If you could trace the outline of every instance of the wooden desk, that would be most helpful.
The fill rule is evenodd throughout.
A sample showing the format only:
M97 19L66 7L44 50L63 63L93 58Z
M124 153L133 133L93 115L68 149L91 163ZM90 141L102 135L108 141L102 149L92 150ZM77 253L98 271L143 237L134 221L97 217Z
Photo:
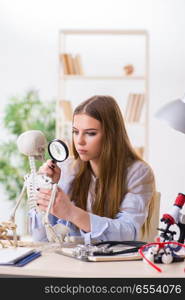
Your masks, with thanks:
M150 277L156 278L185 277L185 271L184 273L185 264L184 262L180 263L174 263L167 265L161 263L160 268L164 271L160 273L154 269L149 265L141 260L137 261L128 261L106 262L86 262L82 261L53 252L43 252L42 256L22 267L18 267L0 266L0 277L17 276L22 277L26 276L35 277L65 277L78 278L82 277L91 278L134 278L132 277L141 278Z

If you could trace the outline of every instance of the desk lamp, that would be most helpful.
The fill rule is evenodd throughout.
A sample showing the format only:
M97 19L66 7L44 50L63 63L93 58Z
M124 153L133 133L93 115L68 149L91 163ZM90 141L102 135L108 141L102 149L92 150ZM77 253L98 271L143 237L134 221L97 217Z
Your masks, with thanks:
M180 98L181 99L174 100L168 103L161 108L155 115L158 119L160 119L166 121L169 126L176 130L181 132L185 134L185 94L184 97Z

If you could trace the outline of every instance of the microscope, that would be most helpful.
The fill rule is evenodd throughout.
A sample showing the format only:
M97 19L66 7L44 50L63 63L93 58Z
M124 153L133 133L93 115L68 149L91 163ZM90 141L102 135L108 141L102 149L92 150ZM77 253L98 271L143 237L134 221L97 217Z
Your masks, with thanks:
M185 236L185 214L181 213L181 211L185 203L185 195L181 193L178 193L178 194L173 205L173 206L168 213L163 214L163 215L160 221L164 223L166 225L165 228L158 228L159 231L161 231L160 238L161 236L162 241L173 241L174 239L174 237L177 233L177 231L171 230L170 229L171 226L175 224L176 224L179 229L180 233L178 239L176 240L180 243L184 244Z

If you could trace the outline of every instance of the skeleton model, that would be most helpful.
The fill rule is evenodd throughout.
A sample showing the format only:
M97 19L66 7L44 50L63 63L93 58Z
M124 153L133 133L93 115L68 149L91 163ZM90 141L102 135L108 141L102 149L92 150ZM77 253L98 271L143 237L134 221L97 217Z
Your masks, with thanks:
M6 222L2 222L0 225L0 244L3 248L5 245L4 240L7 241L8 241L8 245L11 246L17 245L17 241L16 228L17 227L15 223L10 221ZM13 242L8 238L8 232L11 231L12 231L15 238Z
M46 139L44 135L41 131L37 130L31 130L25 132L18 137L17 144L18 148L21 153L28 156L30 168L30 173L24 177L24 184L21 192L17 200L15 207L12 212L10 216L10 220L7 222L3 222L0 226L0 239L7 239L7 233L10 229L13 233L13 247L18 245L15 219L15 215L18 208L25 192L27 189L28 204L29 210L34 210L42 215L42 224L44 225L49 242L56 242L61 244L63 242L69 231L67 227L61 224L56 224L54 227L50 224L48 216L55 199L57 188L57 184L53 183L50 177L43 174L38 174L36 170L35 161L36 159L40 160L44 160L44 154L47 143ZM49 204L46 213L40 212L38 206L36 205L37 195L37 188L44 188L52 190ZM67 146L63 142L58 140L53 140L55 141L50 142L50 151L53 150L57 155L57 159L54 161L62 161L66 159L68 155ZM65 154L62 159L58 159L61 148ZM3 245L2 241L1 243L2 247Z

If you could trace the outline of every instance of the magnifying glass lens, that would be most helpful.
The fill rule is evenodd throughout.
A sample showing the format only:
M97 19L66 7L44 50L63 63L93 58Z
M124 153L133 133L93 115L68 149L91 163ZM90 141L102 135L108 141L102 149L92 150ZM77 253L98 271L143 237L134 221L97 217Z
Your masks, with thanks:
M57 139L54 139L56 140L51 141L48 146L48 151L52 159L58 162L61 162L68 158L69 153L67 145L62 141Z

